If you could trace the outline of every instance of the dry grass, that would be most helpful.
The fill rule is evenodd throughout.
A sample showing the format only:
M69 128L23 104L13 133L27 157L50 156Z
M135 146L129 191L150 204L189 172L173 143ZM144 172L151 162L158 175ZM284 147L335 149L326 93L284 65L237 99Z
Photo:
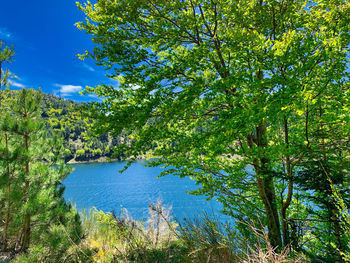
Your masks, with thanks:
M171 207L165 208L159 200L156 204L150 204L149 209L149 215L147 220L143 222L133 220L125 209L122 215L118 217L112 213L106 213L96 210L90 211L88 216L83 216L83 223L86 233L86 238L83 242L86 247L93 251L92 262L157 262L153 258L161 258L172 257L170 247L174 242L178 240L176 229L177 225L171 221Z
M280 252L276 252L276 248L272 246L269 240L268 233L264 230L258 229L251 225L248 225L254 233L257 238L258 242L257 241L257 246L253 248L248 246L247 252L244 253L244 258L240 259L239 263L303 263L307 261L301 257L291 258L290 253L290 248L288 247L283 248Z
M113 214L95 210L83 218L83 223L87 237L82 242L83 249L88 248L91 252L91 262L143 262L147 263L156 262L176 262L183 263L187 262L202 263L296 263L308 262L300 257L292 258L289 247L277 252L270 244L267 232L251 225L247 225L256 238L257 242L250 246L234 230L229 224L224 224L214 217L203 215L193 221L189 220L180 225L171 221L171 207L165 208L159 200L156 204L149 204L149 218L143 222L136 221L125 211L119 218Z

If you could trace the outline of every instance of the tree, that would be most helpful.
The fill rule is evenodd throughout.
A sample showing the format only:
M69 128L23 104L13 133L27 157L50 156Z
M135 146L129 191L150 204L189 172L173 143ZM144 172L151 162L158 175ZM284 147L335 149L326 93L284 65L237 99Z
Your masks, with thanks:
M95 102L90 104L92 116L98 120L95 131L100 134L111 131L113 135L123 134L132 138L132 143L116 147L115 153L135 158L150 151L158 158L147 163L151 166L162 165L167 168L163 173L190 177L198 182L202 187L196 194L204 194L210 197L216 196L225 206L225 212L241 220L261 218L268 228L271 245L280 248L290 243L290 232L288 228L288 220L290 208L298 209L298 203L293 202L295 188L294 179L297 171L313 152L317 152L323 143L316 131L322 126L332 127L342 132L335 144L348 136L349 120L348 116L349 94L348 62L350 5L348 1L277 1L269 0L249 1L181 0L171 1L145 0L100 0L95 4L77 5L86 15L86 21L78 23L78 27L90 34L95 45L93 51L80 55L83 59L89 57L109 70L109 77L119 80L120 85L117 89L108 85L86 88L86 92L93 92L106 99L101 103ZM336 150L329 147L327 155L335 155ZM320 104L324 114L319 115ZM325 135L335 131L326 130Z
M79 242L81 237L81 230L80 219L76 211L64 201L62 194L64 189L60 182L70 173L71 169L63 163L64 154L62 141L57 134L47 129L44 121L41 117L41 104L42 92L31 89L23 89L19 91L1 90L0 119L0 231L0 252L6 251L14 254L28 252L33 259L25 262L57 262L63 257L71 245ZM5 48L6 52L10 54L9 49ZM1 52L1 59L5 58ZM6 82L1 78L1 83Z
M31 257L37 257L33 262L57 262L74 242L78 243L81 238L81 230L80 219L76 211L64 201L62 194L64 189L61 182L72 170L63 163L64 153L61 139L55 134L50 133L41 117L41 92L30 89L23 89L19 91L6 91L1 108L0 127L1 142L0 140L0 178L1 182L0 193L0 201L7 200L3 208L6 212L1 220L0 229L2 234L1 242L3 246L1 251L10 251L16 253L28 252ZM8 134L7 145L3 144L3 134ZM30 254L33 249L34 255Z
M5 168L4 176L7 180L7 199L2 199L0 205L2 211L5 206L5 201L7 204L7 209L5 213L4 222L4 228L2 236L2 239L5 240L7 239L7 230L10 218L10 204L11 184L11 175L9 159L9 135L5 132L2 139L0 137L0 144L3 138L5 149L4 153L7 158L4 164ZM4 49L2 48L3 44L0 38L0 108L1 108L3 97L3 87L6 87L8 84L8 79L10 76L9 70L3 70L2 66L4 62L10 62L12 57L14 54L14 50L6 46ZM4 249L6 249L7 244L5 242L2 244Z
M40 104L41 92L23 89L18 92L7 91L7 98L3 101L1 109L0 130L1 137L5 132L8 136L6 147L0 146L0 163L1 181L6 183L0 187L1 199L10 200L5 203L4 210L6 211L5 224L1 226L2 234L2 243L5 249L12 251L25 251L33 244L43 244L50 246L51 239L58 239L63 237L53 237L52 229L56 227L67 227L68 223L74 232L69 233L64 239L71 238L76 241L79 239L79 229L80 225L79 216L64 201L62 195L63 189L60 183L72 170L63 163L63 151L62 142L57 135L49 135L41 118Z
M2 93L3 87L6 87L8 84L8 79L10 75L9 69L4 71L2 68L2 64L6 62L11 62L11 58L14 56L14 52L13 48L9 48L7 45L3 50L2 45L3 47L3 43L0 38L0 105L1 107Z

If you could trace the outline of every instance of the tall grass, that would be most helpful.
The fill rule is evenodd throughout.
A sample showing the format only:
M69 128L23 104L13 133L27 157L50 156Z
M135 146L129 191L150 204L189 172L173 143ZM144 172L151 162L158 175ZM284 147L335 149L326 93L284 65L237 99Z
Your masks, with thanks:
M185 262L182 257L181 247L178 245L177 226L175 222L171 222L170 217L171 209L163 207L159 200L155 205L151 204L149 207L149 218L145 221L139 221L133 220L126 210L119 218L113 213L106 213L94 209L90 210L88 214L83 214L83 223L86 233L86 237L82 245L90 248L93 252L92 262Z
M300 263L307 262L307 259L298 255L292 257L290 251L289 247L286 247L277 253L275 249L272 246L270 242L268 237L268 233L263 229L259 229L254 227L255 226L249 225L250 228L254 233L257 238L258 242L257 241L256 246L252 247L248 246L243 258L239 261L242 263Z
M300 259L291 259L287 248L278 253L273 249L268 239L268 234L248 225L256 237L257 243L249 245L230 224L221 222L214 216L204 214L193 220L186 220L181 223L171 220L171 207L164 207L159 200L156 204L150 204L148 218L144 221L135 221L125 210L120 216L92 209L87 213L82 213L82 220L85 231L85 236L80 245L81 251L90 251L91 256L89 262L143 262L147 263L158 262L168 262L229 263L233 262L242 263L274 263L307 262Z

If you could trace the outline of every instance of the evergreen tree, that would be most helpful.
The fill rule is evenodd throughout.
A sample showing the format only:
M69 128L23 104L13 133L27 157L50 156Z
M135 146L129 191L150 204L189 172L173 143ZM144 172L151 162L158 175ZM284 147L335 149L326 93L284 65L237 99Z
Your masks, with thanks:
M80 241L81 235L80 219L76 211L64 201L62 194L64 189L60 182L72 171L64 162L64 150L61 138L47 129L44 121L41 117L41 106L42 92L31 89L23 89L19 91L2 91L2 102L0 108L0 189L1 218L0 222L1 242L1 251L9 251L15 253L26 253L22 257L28 257L34 262L59 262L69 247Z
M4 229L2 234L2 238L0 244L2 243L2 246L5 250L7 245L6 239L7 241L7 231L9 222L10 210L11 178L10 162L9 153L9 134L5 131L1 137L0 135L0 152L3 143L4 151L3 149L5 162L4 163L4 171L0 171L0 179L4 179L0 181L7 187L6 194L0 190L0 195L5 194L6 198L0 198L0 210L4 212ZM12 57L14 53L13 49L12 49L7 46L3 49L3 43L0 38L0 109L1 109L3 97L3 88L8 85L8 79L11 73L7 70L4 71L2 67L4 62L10 62ZM5 209L5 201L7 204L7 209ZM1 219L3 217L2 212L0 212Z
M1 105L2 95L3 87L6 87L8 84L8 79L10 75L10 73L8 69L7 70L3 70L2 65L6 62L10 62L12 57L14 56L14 49L7 46L6 45L3 49L3 43L1 39L0 40L0 107Z

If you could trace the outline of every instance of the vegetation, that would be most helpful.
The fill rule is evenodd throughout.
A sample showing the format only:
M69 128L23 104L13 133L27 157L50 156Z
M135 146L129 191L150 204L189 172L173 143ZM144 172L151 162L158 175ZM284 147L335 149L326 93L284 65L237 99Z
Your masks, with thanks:
M40 92L42 98L40 101L41 113L41 117L44 121L45 127L50 133L59 134L63 138L64 152L64 158L66 162L95 161L102 157L104 161L111 157L113 148L124 139L120 136L112 137L107 133L100 136L91 136L89 130L93 122L93 120L82 114L82 105L76 102L58 97L53 95ZM8 92L8 97L3 97L3 100L12 99L20 95L18 91Z
M100 0L95 3L76 4L86 14L86 20L76 25L90 35L96 47L91 51L87 51L80 58L91 58L107 69L111 77L121 82L118 88L102 84L96 87L87 87L85 91L97 94L102 100L83 105L30 89L9 91L11 72L2 68L14 55L13 49L0 46L0 260L18 262L287 262L350 262L350 184L350 87L349 83L350 1L319 0L311 1L270 0L248 1L181 0L169 1ZM194 221L173 222L170 211L158 203L149 207L149 220L143 222L135 221L124 211L121 216L96 210L80 214L64 201L62 181L72 170L64 162L94 160L104 157L126 158L131 162L150 154L156 157L147 161L148 166L163 166L162 175L171 174L189 177L201 186L191 193L218 199L224 206L224 213L233 217L233 225L225 224L207 215L198 216Z
M46 121L48 128L53 130L55 132L60 133L63 138L63 141L65 149L65 161L93 161L103 157L106 159L112 156L112 148L116 146L120 140L120 136L112 137L106 133L96 137L91 137L89 131L92 124L92 119L82 115L81 112L82 105L73 101L61 98L48 94L43 93L42 108L42 118Z
M31 89L22 89L15 97L9 90L5 90L0 87L0 193L0 251L7 253L9 259L17 254L28 253L15 259L18 262L56 262L61 260L70 246L81 239L81 228L80 219L77 213L70 205L66 204L62 197L63 189L61 182L71 171L64 163L62 141L55 133L49 135L49 130L45 128L45 123L41 116L41 93ZM7 48L3 50L0 46L1 61L9 61L14 52ZM10 73L6 73L3 77L8 77ZM5 79L1 79L1 83L6 83Z
M23 89L16 98L2 100L0 126L1 135L0 142L0 169L1 175L0 202L1 210L0 215L2 223L0 227L1 235L1 250L14 254L28 252L32 262L58 262L72 243L79 241L81 237L80 219L76 211L71 206L66 204L62 197L63 189L60 182L69 174L70 170L64 163L62 159L62 143L57 136L48 136L43 121L40 117L40 94L36 91Z
M173 174L190 177L201 185L201 189L194 193L218 198L225 207L225 212L240 221L261 222L260 230L267 226L271 246L279 251L290 246L294 250L303 251L316 260L329 262L342 261L341 254L332 252L330 239L335 238L335 251L343 249L347 239L339 229L338 213L329 197L330 188L320 163L331 176L335 184L343 189L344 201L348 203L349 161L349 114L350 96L349 83L350 5L348 1L197 1L151 1L101 0L96 3L77 4L86 15L87 20L78 24L79 28L92 36L95 46L92 51L87 51L80 58L91 58L111 72L111 76L122 83L118 89L105 85L87 88L85 92L92 92L106 99L102 102L90 103L92 117L96 119L95 133L99 134L110 132L130 136L135 143L127 145L118 145L116 153L135 158L150 151L159 158L147 162L151 166L162 166L166 168L162 174ZM244 225L236 225L247 240L254 240L254 234Z
M80 245L79 249L91 252L90 262L142 262L146 263L153 262L177 262L181 263L188 262L214 262L227 263L231 262L242 263L250 263L257 262L262 263L273 262L277 263L288 262L307 262L307 259L300 256L292 255L289 250L285 250L281 253L276 253L269 243L267 233L262 233L251 226L247 226L255 231L255 237L258 242L248 247L245 239L240 239L231 227L206 214L193 221L186 221L181 224L171 221L171 210L162 206L161 201L154 205L150 205L148 221L140 222L133 220L127 212L118 217L113 213L106 213L93 209L89 211L88 215L83 214L83 222L86 238Z

